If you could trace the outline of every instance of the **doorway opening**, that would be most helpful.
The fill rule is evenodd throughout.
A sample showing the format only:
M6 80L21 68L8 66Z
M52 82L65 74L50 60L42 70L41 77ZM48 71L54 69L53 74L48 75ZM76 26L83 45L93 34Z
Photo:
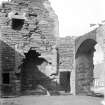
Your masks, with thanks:
M76 53L76 59L75 57L76 61L76 94L78 94L91 95L92 93L91 88L93 85L94 78L93 75L94 66L93 61L94 51L95 51L94 47L96 43L96 41L92 39L88 39L84 41L79 47Z
M8 71L2 73L2 82L1 86L2 92L2 97L7 97L13 94L13 90L11 82L11 73L9 71L7 72Z
M70 84L70 80L71 72L69 71L63 71L65 72L60 72L60 85L62 89L61 90L66 92L64 93L70 93L71 89Z

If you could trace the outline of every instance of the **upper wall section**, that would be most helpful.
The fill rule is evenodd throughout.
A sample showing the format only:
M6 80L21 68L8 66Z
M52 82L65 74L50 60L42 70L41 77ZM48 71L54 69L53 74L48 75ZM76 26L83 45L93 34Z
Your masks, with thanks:
M24 56L24 53L27 53L30 49L32 50L36 50L36 52L40 53L42 57L51 62L56 72L57 63L56 62L57 57L56 46L56 40L58 36L58 18L54 11L53 10L50 5L50 2L47 0L13 0L10 2L4 2L0 8L0 39L1 43L0 44L2 47L0 50L1 55L4 60L4 58L6 59L5 61L1 59L2 63L2 69L7 68L11 69L12 68L13 68L14 71L14 67L16 71L21 63ZM7 65L7 67L5 62L8 62L9 61L10 65ZM14 53L11 53L11 49L12 51ZM11 68L11 65L12 63L13 65ZM15 60L15 64L14 65L14 60ZM4 47L7 46L8 48ZM8 50L9 48L10 50L10 51ZM11 60L11 63L10 61L8 60Z
M57 41L58 52L59 56L59 70L62 71L72 71L74 68L74 61L75 51L74 53L75 49L75 39L72 37L66 37L62 38L58 38L60 39Z
M97 39L96 39L98 43L102 48L102 49L105 53L105 25L100 26L97 30L96 33L96 35Z
M5 42L11 46L12 45L19 48L20 46L21 48L21 50L28 51L30 47L36 47L41 48L41 46L49 47L50 46L55 46L56 44L56 39L58 36L58 18L54 11L53 10L50 5L50 2L47 0L13 0L10 2L3 3L1 7L0 8L0 20L1 40L5 41Z

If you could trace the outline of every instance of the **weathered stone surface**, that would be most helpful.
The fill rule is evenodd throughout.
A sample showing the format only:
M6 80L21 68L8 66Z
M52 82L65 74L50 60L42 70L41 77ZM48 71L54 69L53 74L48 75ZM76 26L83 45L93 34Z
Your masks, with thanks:
M68 71L72 71L74 68L74 60L75 46L75 40L71 37L66 37L64 38L59 38L58 42L58 46L59 58L59 68L62 72L62 70L65 71L63 70Z
M97 41L98 43L101 47L103 51L104 55L104 64L105 62L105 25L102 26L97 29L96 37L97 35ZM104 79L104 89L105 87L105 77ZM104 76L105 74L105 67L104 69ZM104 90L104 96L105 96L105 88ZM105 97L104 97L104 101L105 101Z
M19 67L21 64L24 57L24 53L27 53L30 49L31 48L41 54L41 57L45 58L49 62L51 62L55 73L56 73L57 69L57 61L56 42L56 38L58 35L57 29L58 25L58 20L57 16L53 10L50 5L50 2L47 0L11 0L11 2L7 2L2 4L0 11L0 37L2 49L0 51L2 53L1 56L1 70L3 73L5 69L6 72L9 72L11 77L11 78L15 78L15 72L18 72ZM10 79L10 83L12 88L16 85L19 85L16 83L15 79ZM12 90L12 93L16 94L15 89L14 87L14 90ZM18 91L17 87L16 88Z
M92 91L89 89L91 89L93 80L93 63L90 61L93 61L89 59L89 56L82 54L77 57L79 58L76 58L76 94L82 94L80 93L84 94L88 94Z
M11 2L3 3L3 4L0 8L0 45L3 47L0 47L0 78L2 77L2 73L7 72L11 73L10 74L10 82L11 86L7 87L3 85L0 89L4 89L4 92L9 87L8 91L11 91L7 95L11 95L10 94L12 90L12 95L16 94L16 91L19 92L20 85L20 81L16 81L16 79L15 72L19 72L19 68L18 68L21 64L24 57L24 53L27 53L30 49L30 48L37 51L37 52L41 54L41 57L45 58L48 62L50 62L53 68L53 73L57 74L58 73L56 80L59 84L59 73L63 71L70 71L72 76L71 75L72 92L75 93L83 93L85 94L90 93L90 89L93 81L93 58L92 60L93 55L94 45L96 44L95 40L96 41L102 46L104 53L105 51L105 40L104 42L105 37L104 32L105 34L105 26L100 27L86 34L75 39L72 37L59 38L58 33L58 19L50 5L49 1L47 0L12 0ZM83 46L81 52L80 50L82 43L88 39L91 40L91 44L87 42ZM89 55L88 49L92 49L90 54ZM2 79L0 79L0 83L2 83ZM79 55L77 53L80 51Z

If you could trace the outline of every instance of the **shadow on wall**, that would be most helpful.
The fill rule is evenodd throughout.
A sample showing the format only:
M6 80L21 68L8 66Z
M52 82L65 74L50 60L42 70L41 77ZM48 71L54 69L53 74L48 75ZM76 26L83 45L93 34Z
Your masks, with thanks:
M6 96L17 95L19 92L23 94L21 95L28 94L46 94L47 91L56 92L59 88L59 83L58 85L56 81L54 81L47 76L46 75L44 72L45 68L48 63L48 61L43 58L39 58L40 54L34 50L31 50L27 53L25 53L25 59L23 59L24 57L20 53L15 50L14 51L14 46L11 45L11 48L9 45L2 41L0 41L1 47L0 49L1 53L1 59L0 59L2 63L1 64L1 83L1 88L2 96ZM20 69L20 72L16 73L16 67L15 69L16 63L16 55L18 55L22 60L23 58L22 64L17 68ZM20 79L20 82L17 83L17 79L19 81Z

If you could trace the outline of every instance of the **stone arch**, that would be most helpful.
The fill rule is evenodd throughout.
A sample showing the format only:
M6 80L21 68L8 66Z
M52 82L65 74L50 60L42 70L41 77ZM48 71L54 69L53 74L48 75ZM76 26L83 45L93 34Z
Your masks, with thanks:
M88 36L88 34L82 38L78 39L81 41L77 41L82 43L80 43L75 47L77 48L76 51L75 55L76 65L76 94L83 94L88 95L92 94L91 89L92 84L93 86L93 71L94 67L93 60L93 55L95 50L94 47L97 42L96 42L94 34L92 34L94 35L90 37L91 33L91 31ZM86 40L83 40L84 39Z
M78 48L76 52L76 56L78 56L78 54L83 53L87 53L91 50L95 51L94 50L94 47L97 42L95 40L91 39L88 39L84 40Z
M83 42L88 39L90 39L96 41L96 29L92 31L88 33L87 33L84 35L77 38L76 37L75 44L75 54L76 54L78 49Z

